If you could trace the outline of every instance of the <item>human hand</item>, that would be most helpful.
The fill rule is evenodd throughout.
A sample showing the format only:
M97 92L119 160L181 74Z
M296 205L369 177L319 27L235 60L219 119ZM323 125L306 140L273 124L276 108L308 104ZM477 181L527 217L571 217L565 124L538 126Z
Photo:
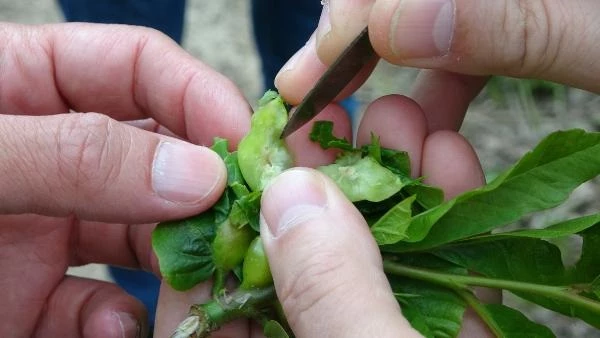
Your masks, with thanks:
M202 283L184 292L173 290L168 283L162 283L158 301L155 337L166 337L170 335L187 315L192 305L204 303L215 295L215 290L210 283ZM298 165L313 167L330 163L335 159L336 151L332 150L325 151L317 144L309 141L308 135L311 125L306 125L285 140L288 147ZM244 337L248 336L257 337L262 337L262 328L246 320L238 320L222 327L210 337ZM319 117L323 119L334 121L334 134L347 138L351 138L351 129L350 122L347 116L339 106L331 105ZM248 150L248 142L245 142L245 149L238 149L238 153L244 150L246 154L253 150ZM255 128L251 133L260 133L265 126ZM247 160L246 163L258 164L257 159ZM269 121L264 124L270 127ZM268 114L267 119L273 119ZM228 289L232 290L233 284Z
M370 233L369 228L362 216L329 179L315 171L307 169L293 169L280 175L263 194L261 236L268 255L277 293L292 329L297 337L414 337L419 335L403 317L382 268L382 260L377 246ZM464 191L482 185L484 179L480 165L472 148L459 134L449 131L441 131L427 136L423 110L405 97L389 96L377 101L369 107L358 130L358 144L369 143L371 132L380 135L383 147L407 150L413 160L413 175L425 177L426 182L443 188L448 199ZM492 336L471 311L467 311L460 336L481 337ZM482 291L478 295L488 301L498 301L498 294Z
M65 24L34 27L8 24L0 24L0 42L3 47L0 53L0 221L0 297L4 302L0 312L0 336L5 337L127 337L142 336L145 330L145 311L140 303L110 283L65 276L67 267L95 262L158 271L151 247L150 235L154 225L148 223L194 215L208 208L220 197L227 176L224 165L217 155L203 147L191 144L210 144L214 136L226 137L234 144L248 131L250 116L246 101L232 83L196 60L163 35L148 29L117 25ZM70 110L99 112L87 114L66 113ZM146 131L131 125L141 126L158 132Z
M261 235L268 255L278 295L292 328L298 337L329 336L384 336L417 335L402 315L382 269L380 253L362 216L355 208L327 178L310 169L293 169L283 173L263 193ZM441 131L428 136L424 114L414 102L399 96L389 96L377 101L369 107L358 131L358 144L370 143L371 131L381 136L382 146L406 150L413 159L412 172L414 176L425 176L427 183L443 187L448 199L461 192L483 184L483 175L475 153L467 142L455 132ZM159 301L157 336L167 336L186 315L190 305L204 301L211 295L205 284L183 293L172 292L167 285L163 284ZM320 150L319 146L308 141L307 134L310 124L291 135L287 142L300 164L314 166L331 162L334 154ZM221 329L215 336L262 337L260 329L244 320L239 320ZM334 120L335 135L350 139L349 122L339 107L331 105L318 118ZM466 313L462 334L482 337L490 335L470 311ZM497 295L483 292L479 296L489 301L497 301ZM389 109L397 106L401 107L398 112Z
M487 75L501 75L536 78L558 82L600 93L600 87L597 76L600 66L596 61L600 55L600 48L596 42L599 36L600 23L595 19L600 11L600 3L586 0L530 1L405 0L354 0L350 1L330 0L324 11L319 27L307 45L279 74L276 81L277 87L285 98L292 103L298 103L325 68L363 27L368 24L372 44L381 57L397 65L431 69L421 71L410 95L426 112L429 131L444 129L457 130L471 101L484 86ZM351 93L368 76L368 68L345 93Z

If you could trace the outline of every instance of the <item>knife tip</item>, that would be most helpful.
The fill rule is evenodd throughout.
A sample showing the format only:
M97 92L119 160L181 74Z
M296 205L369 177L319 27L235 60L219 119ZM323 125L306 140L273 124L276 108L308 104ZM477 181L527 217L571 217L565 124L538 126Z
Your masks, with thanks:
M292 134L294 130L292 130L292 128L288 127L291 125L287 124L289 125L286 125L282 132L280 136L280 139L283 139L287 137L291 134Z

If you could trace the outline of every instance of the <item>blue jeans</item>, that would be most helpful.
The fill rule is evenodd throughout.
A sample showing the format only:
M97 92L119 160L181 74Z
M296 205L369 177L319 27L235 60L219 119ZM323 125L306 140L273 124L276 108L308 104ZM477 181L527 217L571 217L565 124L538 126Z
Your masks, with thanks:
M184 16L186 0L58 0L66 20L72 22L118 23L151 27L159 30L166 34L179 43L182 37L184 20Z
M252 0L252 14L254 33L262 66L264 88L274 88L273 81L275 76L284 63L307 41L317 25L321 10L319 1L285 0ZM184 22L185 0L58 0L67 21L130 24L150 27L160 30L177 42L181 43ZM114 267L108 269L116 283L145 304L149 314L149 323L153 325L160 282L154 275L145 272Z
M273 81L279 70L290 57L307 42L312 32L316 29L322 8L319 1L313 0L309 1L303 0L252 0L252 15L254 36L261 62L265 89L274 88Z
M322 7L318 1L276 0L252 0L252 15L254 34L262 66L265 89L273 88L273 79L285 62L306 42L317 25ZM121 23L151 27L159 30L171 37L175 42L181 43L184 24L184 16L186 0L58 0L66 20L72 22Z

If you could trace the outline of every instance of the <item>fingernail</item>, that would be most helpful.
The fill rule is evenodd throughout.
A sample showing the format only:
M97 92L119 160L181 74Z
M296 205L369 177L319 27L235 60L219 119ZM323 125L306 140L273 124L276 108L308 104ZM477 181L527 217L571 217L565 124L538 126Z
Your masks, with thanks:
M279 175L271 185L264 191L261 206L261 221L266 223L267 228L273 237L277 237L297 226L324 213L327 203L327 196L325 184L323 180L315 171L307 169L291 169Z
M322 0L323 7L319 21L316 31L316 35L317 39L320 39L329 33L331 30L330 11L329 2L327 1L323 2Z
M454 0L402 0L393 16L390 40L393 53L404 59L419 59L437 57L448 55L451 44L453 35L455 19L455 9Z
M152 168L152 183L154 191L161 197L172 202L185 203L192 203L200 201L214 190L223 178L224 165L218 155L206 148L182 142L170 141L163 141L158 145Z
M113 313L112 316L117 321L118 325L118 331L115 337L126 338L140 338L142 330L141 326L135 318L135 317L128 313Z

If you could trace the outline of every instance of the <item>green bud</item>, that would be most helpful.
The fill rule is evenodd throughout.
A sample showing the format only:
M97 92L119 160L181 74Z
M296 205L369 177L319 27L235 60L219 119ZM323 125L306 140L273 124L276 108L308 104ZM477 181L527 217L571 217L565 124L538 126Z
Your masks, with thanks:
M260 236L257 236L252 242L249 247L244 260L242 274L243 278L240 288L244 289L259 288L265 287L271 285L273 281L267 258Z

